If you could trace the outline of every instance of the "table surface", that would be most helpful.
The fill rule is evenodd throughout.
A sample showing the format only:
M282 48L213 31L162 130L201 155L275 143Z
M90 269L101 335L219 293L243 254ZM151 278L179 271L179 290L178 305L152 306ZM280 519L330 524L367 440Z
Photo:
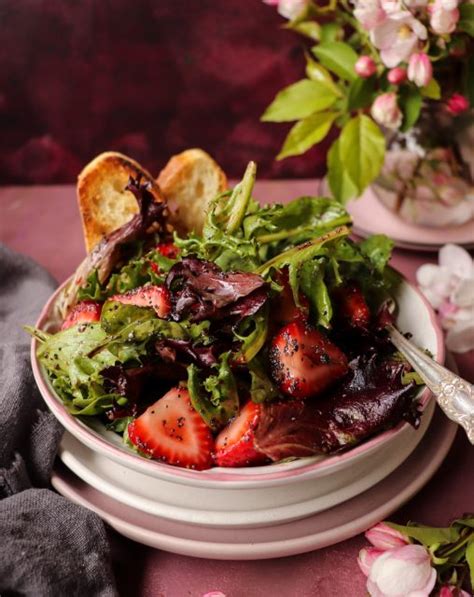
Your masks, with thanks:
M146 597L197 597L208 591L221 590L229 597L338 597L347 596L356 597L365 595L365 580L356 563L357 552L366 543L362 535L327 548L293 557L249 562L204 560L172 554L140 545L122 537L110 529L114 568L120 595ZM34 186L30 187L5 187L0 189L0 241L12 248L35 259L61 281L71 274L85 253L73 186ZM445 525L453 518L473 509L474 498L473 449L459 432L447 459L433 478L413 499L394 514L391 519L402 523L412 520L427 524ZM263 181L256 184L255 196L262 201L284 201L297 196L316 193L317 180L293 180L289 181ZM436 255L396 249L391 263L411 280L422 262L436 262ZM474 352L455 356L461 375L474 382Z

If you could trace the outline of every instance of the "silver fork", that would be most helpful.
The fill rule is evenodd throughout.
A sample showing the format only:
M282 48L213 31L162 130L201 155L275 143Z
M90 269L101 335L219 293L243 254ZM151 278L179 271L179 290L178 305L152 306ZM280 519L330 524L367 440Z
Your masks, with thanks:
M470 442L474 445L474 386L430 358L426 353L404 337L394 326L388 324L387 328L392 343L406 358L433 394L437 402L444 412L450 419L464 428Z

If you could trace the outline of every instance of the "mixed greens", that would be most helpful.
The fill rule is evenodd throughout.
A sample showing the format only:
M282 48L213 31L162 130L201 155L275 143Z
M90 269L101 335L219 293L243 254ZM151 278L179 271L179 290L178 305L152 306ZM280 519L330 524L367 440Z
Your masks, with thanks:
M72 415L99 417L144 455L158 457L171 464L205 468L216 462L214 452L219 453L219 436L205 465L173 459L165 447L160 450L160 430L150 431L151 409L173 387L182 401L185 395L206 430L208 444L218 434L226 433L224 445L230 444L228 429L244 410L256 415L249 427L259 459L246 454L241 458L216 460L222 466L244 466L294 456L341 450L396 422L413 411L413 382L404 385L402 379L407 367L394 352L383 331L389 312L391 288L399 279L387 266L393 243L381 234L357 243L350 239L350 217L340 204L326 197L302 197L286 204L260 205L251 197L257 168L250 163L240 184L215 198L209 207L202 233L179 237L166 223L166 205L153 205L149 191L135 179L128 185L140 204L140 214L101 243L84 262L58 302L64 322L60 331L52 334L36 329L28 329L39 340L38 357L49 376L52 386ZM301 372L292 360L296 354L310 369ZM145 437L142 429L139 439L137 420L148 422ZM313 355L304 346L304 339L315 343ZM292 442L281 440L290 433Z

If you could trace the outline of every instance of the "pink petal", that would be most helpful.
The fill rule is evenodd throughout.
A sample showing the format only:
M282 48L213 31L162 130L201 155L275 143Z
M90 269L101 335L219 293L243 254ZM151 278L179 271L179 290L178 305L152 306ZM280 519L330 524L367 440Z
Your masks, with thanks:
M384 553L383 551L375 548L370 547L368 548L364 548L360 550L357 562L362 572L367 576L369 575L371 567L377 558Z
M419 267L416 274L417 283L422 286L431 286L438 274L440 270L439 266L432 264L427 263Z
M474 278L465 278L460 281L459 285L456 290L454 290L450 298L451 302L460 307L468 307L474 304Z
M466 278L473 275L473 260L465 249L459 246L452 244L447 244L439 250L439 264L442 266L448 267L453 273L461 277Z
M397 42L389 48L382 50L380 54L383 63L389 68L393 68L402 62L406 61L416 46L418 40L416 36L413 34Z
M365 534L365 536L372 545L381 550L385 550L403 546L408 544L409 542L406 537L399 532L384 523L380 523L369 529Z
M413 591L407 594L406 597L429 597L435 585L437 576L436 570L432 568L430 576L425 586L419 590Z

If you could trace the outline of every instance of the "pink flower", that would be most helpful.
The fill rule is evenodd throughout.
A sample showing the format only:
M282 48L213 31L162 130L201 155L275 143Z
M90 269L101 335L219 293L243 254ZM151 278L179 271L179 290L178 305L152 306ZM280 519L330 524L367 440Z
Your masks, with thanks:
M431 62L426 54L422 52L412 54L409 59L407 75L409 80L415 83L419 87L425 87L432 80L433 71Z
M380 0L357 0L354 11L354 15L365 29L369 31L384 21L386 17L386 13L382 7Z
M439 597L471 597L470 594L465 591L461 589L457 589L456 587L452 586L448 586L444 585L441 589L439 593Z
M373 103L371 109L371 114L375 121L389 129L398 129L402 122L402 113L398 107L396 94L392 92L388 92L377 97Z
M424 546L410 544L388 550L376 557L370 567L367 582L367 590L372 597L428 597L433 589L436 582L436 571L431 565L430 555Z
M370 37L372 42L380 51L380 55L383 62L387 67L391 68L396 66L401 62L407 61L409 57L416 48L419 41L427 39L427 31L424 25L419 21L408 11L401 11L389 15L386 19L371 30Z
M474 261L466 250L458 246L447 244L439 251L439 265L425 264L420 267L417 272L417 281L424 294L431 304L438 311L442 327L447 330L446 341L448 348L454 352L467 352L474 347Z
M202 595L202 597L226 597L226 596L223 592L219 591L211 591Z
M401 67L395 67L389 71L387 77L388 81L392 84L397 85L404 82L405 81L407 77L407 70Z
M361 570L365 576L369 575L371 567L377 558L385 552L380 549L373 547L368 548L364 548L360 550L357 562Z
M409 544L409 540L403 534L382 522L369 529L365 534L365 536L372 545L380 550L385 550L403 546Z
M456 8L448 10L445 7L446 0L436 0L433 4L429 6L430 18L430 26L434 32L441 35L452 33L455 29L460 16L459 10Z
M376 71L376 63L371 57L363 55L365 56L360 56L355 65L355 70L358 75L363 78L367 78L372 76Z
M457 115L469 109L469 102L467 98L459 93L455 93L447 100L446 104L446 108L448 112L454 115Z

